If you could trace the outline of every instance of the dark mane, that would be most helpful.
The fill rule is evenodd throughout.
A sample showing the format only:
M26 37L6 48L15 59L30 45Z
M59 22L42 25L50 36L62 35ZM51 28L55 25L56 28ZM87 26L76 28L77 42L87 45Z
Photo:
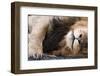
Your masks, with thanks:
M69 20L65 21L63 20L58 17L54 17L51 24L53 25L51 25L52 27L54 29L49 32L48 31L43 42L43 51L44 53L48 53L54 50L57 50L59 46L60 45L58 45L60 41L64 38L64 34L65 36L70 29L70 26L75 23L76 19L75 17L71 17L67 19Z

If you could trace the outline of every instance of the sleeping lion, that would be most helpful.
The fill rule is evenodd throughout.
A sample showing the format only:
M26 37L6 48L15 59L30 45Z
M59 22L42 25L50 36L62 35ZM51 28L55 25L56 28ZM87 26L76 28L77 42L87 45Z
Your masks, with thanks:
M60 56L66 57L67 56L80 56L80 55L82 56L87 55L88 43L88 18L86 17L77 17L61 16L39 16L29 15L28 18L28 26L29 24L28 35L29 39L28 46L29 47L28 56L29 57L39 58L43 56L44 53L49 55Z

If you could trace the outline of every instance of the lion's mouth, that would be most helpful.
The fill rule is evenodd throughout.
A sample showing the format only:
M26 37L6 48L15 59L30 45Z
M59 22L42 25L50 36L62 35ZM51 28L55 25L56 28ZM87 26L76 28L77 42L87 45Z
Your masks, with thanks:
M74 33L72 33L72 51L74 46L75 41L76 39L78 43L81 47L81 40L82 34L79 35L81 36L77 37L79 38L75 37Z

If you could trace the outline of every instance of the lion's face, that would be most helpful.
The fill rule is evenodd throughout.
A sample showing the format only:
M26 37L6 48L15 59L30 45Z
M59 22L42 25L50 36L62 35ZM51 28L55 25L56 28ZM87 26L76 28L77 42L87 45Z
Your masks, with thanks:
M69 32L67 33L59 44L59 49L57 50L52 51L52 54L55 55L60 56L58 55L62 56L66 56L64 57L69 56L87 56L88 42L88 32L87 21L83 20L82 21L78 21L73 25L71 26Z
M87 33L88 35L87 31L88 32L87 28L88 30L87 26L87 22L85 21L79 21L77 22L73 25L71 29L65 37L66 43L66 47L68 47L70 49L71 53L71 54L75 55L80 54L78 53L85 51L83 50L87 51L87 42L88 44L87 39L88 39L87 35L88 37ZM66 49L65 51L67 51Z

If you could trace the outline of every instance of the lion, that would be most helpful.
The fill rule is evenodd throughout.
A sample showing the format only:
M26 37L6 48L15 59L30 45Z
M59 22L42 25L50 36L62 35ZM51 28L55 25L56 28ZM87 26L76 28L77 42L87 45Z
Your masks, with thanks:
M29 30L28 34L29 40L28 45L29 49L28 54L29 57L40 58L42 57L44 53L48 54L49 55L62 56L66 57L67 56L75 56L87 54L88 40L87 42L88 38L88 21L87 17L77 17L61 16L39 16L29 15L28 18L29 18L28 20Z

